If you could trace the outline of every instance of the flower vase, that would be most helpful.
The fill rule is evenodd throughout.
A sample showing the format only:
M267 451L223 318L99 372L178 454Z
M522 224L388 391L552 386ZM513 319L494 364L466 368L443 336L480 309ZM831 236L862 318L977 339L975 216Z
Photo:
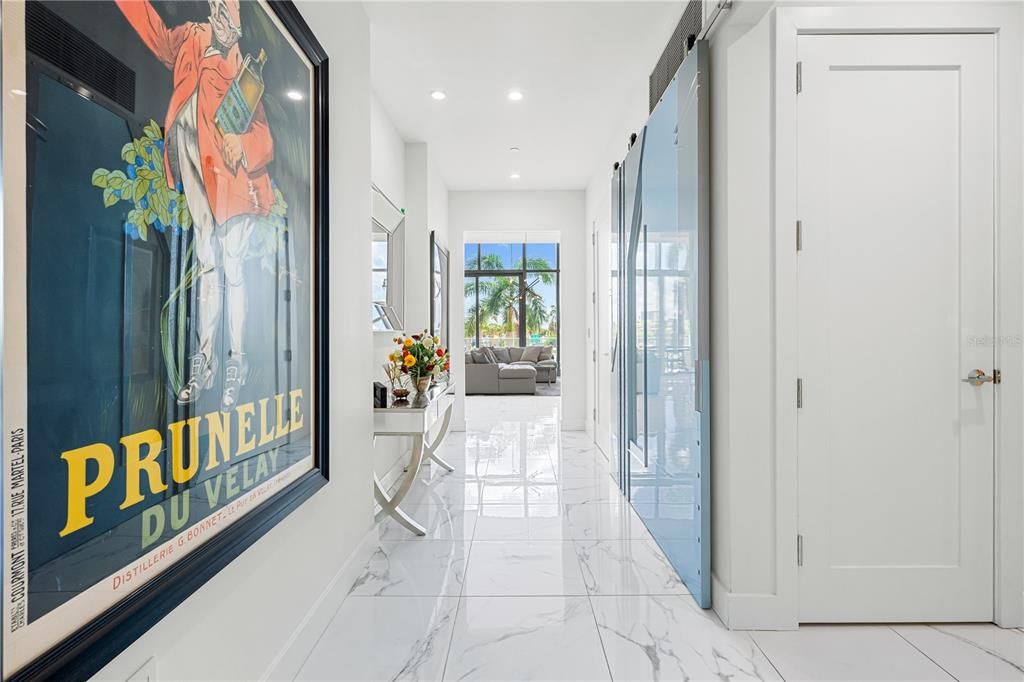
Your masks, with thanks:
M426 392L429 388L431 379L431 375L427 375L418 377L415 382L416 391L421 394Z

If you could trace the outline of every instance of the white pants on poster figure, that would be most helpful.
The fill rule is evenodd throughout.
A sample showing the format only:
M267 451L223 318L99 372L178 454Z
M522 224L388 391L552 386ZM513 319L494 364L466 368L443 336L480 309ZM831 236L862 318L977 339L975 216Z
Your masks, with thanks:
M227 313L227 333L229 356L241 360L244 352L244 332L247 313L247 297L244 275L244 264L257 215L236 216L219 225L215 222L203 180L196 128L196 100L194 95L183 108L174 125L170 141L172 166L181 182L192 220L194 250L198 265L197 322L198 352L202 354L207 367L215 368L214 341L222 316L223 301L226 297ZM238 379L244 383L244 375Z

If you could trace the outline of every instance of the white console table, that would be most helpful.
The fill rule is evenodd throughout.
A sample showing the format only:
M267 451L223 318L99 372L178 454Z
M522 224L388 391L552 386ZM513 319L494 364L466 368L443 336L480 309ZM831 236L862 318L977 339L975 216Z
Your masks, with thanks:
M392 496L388 496L378 475L374 472L374 496L381 508L376 517L376 521L388 514L404 527L419 536L426 535L426 530L399 507L415 481L425 456L448 471L455 468L438 456L436 451L443 441L449 428L454 401L454 383L435 385L423 394L413 394L408 401L396 401L389 395L388 407L374 409L374 439L381 437L410 437L413 441L409 462L397 489ZM431 443L426 443L429 431L439 423L440 427Z

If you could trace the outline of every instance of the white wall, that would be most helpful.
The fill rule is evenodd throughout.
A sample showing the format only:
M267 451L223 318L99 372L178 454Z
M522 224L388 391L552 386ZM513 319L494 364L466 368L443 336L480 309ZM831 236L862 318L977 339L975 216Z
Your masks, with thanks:
M587 257L586 293L587 307L586 326L591 331L588 341L588 361L593 351L597 350L597 363L588 362L586 395L587 430L604 453L610 453L610 435L614 417L611 413L610 352L613 322L610 317L611 287L611 181L613 164L622 160L627 152L629 135L640 130L648 117L648 87L646 79L638 78L635 89L623 100L623 113L613 132L599 147L601 151L586 190L585 224L588 233L596 230L597 236L593 243L588 236L586 241ZM596 247L598 254L598 270L596 298L601 311L595 323L593 307L590 303L594 294L593 251ZM593 416L595 406L598 410L596 424ZM595 404L595 387L598 399Z
M371 119L370 139L371 149L371 181L394 203L400 208L405 208L405 142L395 128L388 114L375 96L371 95L370 105Z
M331 482L235 560L98 673L100 679L125 680L153 655L157 658L158 679L258 679L267 674L297 628L372 525L372 495L369 451L372 420L368 390L353 390L371 384L371 367L366 363L340 361L344 357L367 357L371 351L370 324L351 324L351 320L367 320L370 298L370 203L369 26L360 3L326 3L298 0L297 4L311 27L331 27L315 31L330 57L330 317L330 419Z
M450 191L449 196L449 241L451 245L452 291L452 373L458 384L458 395L453 418L458 429L464 424L464 338L464 292L461 275L464 271L464 236L466 232L557 231L560 235L560 351L562 406L562 429L581 430L585 429L586 391L586 308L589 301L586 282L586 243L589 239L585 221L585 193L581 190L560 191Z
M770 601L777 592L774 445L772 414L775 386L772 305L772 242L770 152L771 99L770 16L765 16L754 27L732 20L717 31L711 44L712 170L712 479L712 567L715 607L723 616L735 593L748 601ZM732 617L742 619L741 606L734 606Z

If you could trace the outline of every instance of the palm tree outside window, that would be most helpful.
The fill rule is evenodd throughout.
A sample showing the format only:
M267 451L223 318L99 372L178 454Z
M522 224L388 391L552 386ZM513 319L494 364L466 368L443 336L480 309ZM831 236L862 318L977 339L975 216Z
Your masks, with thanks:
M552 243L474 243L465 245L464 259L465 265L465 347L549 346L554 349L557 357L559 342L558 332L559 324L559 245Z

